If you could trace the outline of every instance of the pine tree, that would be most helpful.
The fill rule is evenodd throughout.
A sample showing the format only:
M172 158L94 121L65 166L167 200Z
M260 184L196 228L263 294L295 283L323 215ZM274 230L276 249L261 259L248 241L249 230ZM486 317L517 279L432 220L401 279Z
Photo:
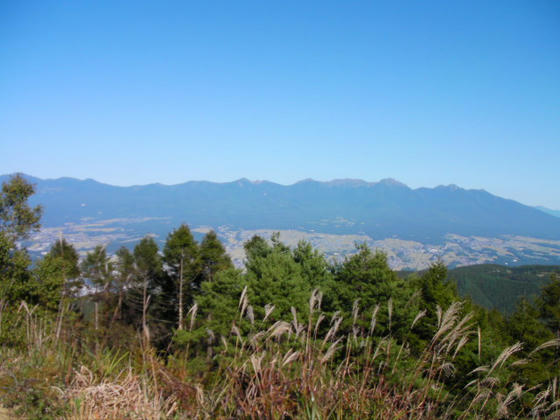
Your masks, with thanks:
M108 315L114 278L113 275L113 265L106 253L105 247L98 245L90 252L86 256L81 264L82 276L85 283L89 282L96 289L96 293L94 301L94 324L96 332L104 324L108 317ZM101 309L99 304L101 302Z
M304 317L308 310L308 301L312 290L310 284L306 282L302 274L302 268L294 259L292 251L277 239L273 241L273 246L269 246L263 238L254 237L244 245L247 253L246 276L249 289L249 298L255 312L260 316L264 313L263 307L268 304L274 305L275 309L271 317L284 318L291 317L291 309L292 305Z
M207 281L212 281L217 273L220 271L228 269L233 267L231 260L225 249L214 231L211 231L206 234L201 243L199 256L200 260L200 268L201 278L200 282Z
M194 287L194 281L197 276L197 261L199 252L198 247L188 226L184 224L169 234L164 249L164 260L167 266L168 272L175 290L174 296L176 300L177 327L180 331L183 327L184 317L184 310L186 302L186 295L190 296Z
M366 316L359 323L364 329L370 325L370 318L378 304L380 308L377 314L379 328L375 329L382 333L407 331L417 311L417 303L411 301L413 290L404 283L388 265L387 255L377 250L374 254L366 244L356 244L357 253L347 258L335 269L335 288L337 304L342 310L346 320L344 324L347 328L352 320L355 306Z
M134 255L136 270L136 281L137 287L130 291L136 296L137 308L142 312L140 317L142 330L146 331L149 321L154 321L151 329L154 336L158 336L163 334L162 322L165 322L165 309L167 305L164 301L166 283L163 268L163 264L158 247L154 239L150 236L146 236L134 247Z
M80 271L79 262L79 256L73 245L69 243L63 238L62 238L53 244L48 255L55 259L59 259L62 264L61 268L64 281L62 292L62 299L66 298L70 298L76 295L83 284Z
M82 275L85 279L90 281L92 286L96 287L97 291L107 296L109 293L112 286L113 278L113 264L108 257L104 246L99 245L94 248L94 250L88 253L81 264Z
M538 299L537 298L537 303L540 313L540 317L548 328L560 339L560 276L559 278L555 272L551 276L550 282L544 286Z
M0 195L0 231L5 233L11 240L16 241L26 239L31 231L39 230L40 226L40 220L42 212L41 206L37 206L32 209L28 204L28 199L35 193L33 185L26 181L21 175L17 174L10 179L7 183L3 183Z
M136 268L134 256L127 248L123 246L116 253L117 260L115 266L116 270L115 285L117 296L117 303L113 314L112 323L113 323L118 319L122 319L122 309L126 292L134 283L136 272Z
M15 175L7 182L3 182L0 194L0 310L9 303L14 303L32 299L32 287L30 283L31 279L29 268L31 264L31 260L25 249L18 247L16 242L27 238L31 231L40 229L40 220L42 209L39 205L31 209L28 203L29 198L34 192L34 187L20 175Z
M413 281L413 286L419 289L422 302L421 307L426 310L426 315L422 321L418 325L415 330L417 335L424 340L430 339L438 328L437 307L439 307L444 311L454 302L460 300L457 292L455 283L448 280L448 273L447 268L442 261L438 261L430 266L416 281Z

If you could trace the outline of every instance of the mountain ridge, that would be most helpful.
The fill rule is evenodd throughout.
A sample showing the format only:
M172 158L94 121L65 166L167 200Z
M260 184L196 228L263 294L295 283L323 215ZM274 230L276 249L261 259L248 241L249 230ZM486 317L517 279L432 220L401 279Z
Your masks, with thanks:
M43 230L35 240L34 249L41 253L61 235L68 236L84 252L96 244L105 243L112 251L121 245L130 245L146 234L153 235L162 244L168 233L182 223L187 223L199 237L209 229L215 229L231 251L242 264L242 243L250 233L269 235L272 231L284 232L287 238L309 239L336 259L351 253L354 241L365 241L371 246L386 250L395 267L424 267L439 257L451 264L467 264L479 262L495 262L515 264L560 263L560 219L510 199L501 198L481 189L466 189L453 185L412 189L397 181L387 178L377 182L349 179L326 181L303 180L289 186L267 181L251 181L245 178L223 183L192 181L174 185L152 184L132 186L113 186L90 179L82 180L66 177L48 180L24 175L37 186L30 203L44 206ZM10 176L0 176L0 181L5 181Z
M453 185L413 189L389 177L374 183L350 178L327 181L304 180L290 185L284 185L268 181L251 181L245 178L229 182L191 181L173 185L155 184L128 186L116 186L99 182L90 178L83 180L67 177L46 180L23 174L27 179L38 186L32 201L45 206L45 224L50 225L60 223L65 214L71 219L77 217L169 217L173 220L195 224L223 224L249 228L290 228L303 225L312 230L325 230L329 233L348 233L365 232L376 237L390 237L396 235L403 238L436 237L447 233L470 234L518 234L556 239L560 237L560 219L510 199L501 198L481 189L466 189ZM329 223L341 218L347 221L343 224ZM5 181L11 175L1 175L0 181ZM356 225L364 227L357 230Z
M292 187L300 184L313 183L327 185L337 185L361 187L372 187L378 185L396 186L405 187L412 191L427 189L445 188L458 190L473 191L487 191L484 189L474 189L464 188L455 184L440 184L433 187L422 187L412 188L406 184L392 177L383 178L378 181L369 181L359 178L335 178L323 181L312 178L305 178L294 182L290 184L284 184L264 179L254 180L244 177L228 181L190 180L177 183L169 184L158 182L143 184L117 185L105 182L99 181L93 178L80 178L65 176L54 178L42 178L20 172L21 173L0 174L0 183L5 181L15 175L20 174L26 179L32 182L54 182L63 181L86 182L117 188L147 187L151 186L172 187L182 186L188 184L206 184L227 185L239 183L250 184L255 185L266 184L284 187ZM545 209L544 207L538 206L534 207L538 209Z
M550 215L560 218L560 210L556 210L552 209L542 206L535 206L536 209Z

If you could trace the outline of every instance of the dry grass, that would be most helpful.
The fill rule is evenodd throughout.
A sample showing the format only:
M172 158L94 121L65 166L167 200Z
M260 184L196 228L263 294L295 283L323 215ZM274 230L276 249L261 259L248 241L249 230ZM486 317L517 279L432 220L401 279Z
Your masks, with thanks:
M172 397L165 398L161 393L156 393L152 384L148 384L145 379L129 370L120 373L110 380L97 378L91 370L83 365L74 375L72 382L68 388L60 391L65 400L69 401L70 411L69 418L78 420L103 419L147 419L152 420L172 418L177 411L176 399Z
M111 419L252 418L289 419L404 418L409 419L484 418L553 418L560 413L560 398L557 378L535 390L510 380L510 372L524 361L515 358L522 347L521 343L508 347L488 366L479 366L471 372L472 380L462 389L452 389L444 382L454 374L456 360L470 340L480 343L480 329L472 322L472 315L463 313L462 303L455 303L445 310L438 308L438 329L420 354L412 354L407 340L397 342L391 335L375 336L379 305L374 309L367 329L359 328L356 321L361 317L358 302L354 307L350 334L341 334L342 317L336 313L329 319L321 310L321 295L314 291L309 302L309 318L302 321L294 309L290 320L270 322L271 305L266 307L264 319L257 322L245 292L239 301L239 317L232 325L231 336L215 341L223 343L215 357L217 373L212 380L188 368L187 360L173 366L158 357L147 343L148 331L139 341L137 353L131 354L106 350L89 356L70 349L71 344L56 343L52 324L44 322L27 305L22 305L20 314L27 341L27 351L13 356L10 363L0 361L0 369L16 377L24 361L38 357L37 349L42 355L37 365L52 370L49 392L57 397L48 402L58 407L56 418L79 419ZM260 330L253 329L245 335L235 324L246 318L253 325L267 325ZM190 330L196 325L197 306L188 313ZM421 322L426 313L422 311L412 320L411 330ZM530 354L560 344L553 340L542 345ZM389 323L396 310L391 302L387 307ZM330 327L322 337L318 333L321 323ZM535 395L527 405L518 403L530 395Z

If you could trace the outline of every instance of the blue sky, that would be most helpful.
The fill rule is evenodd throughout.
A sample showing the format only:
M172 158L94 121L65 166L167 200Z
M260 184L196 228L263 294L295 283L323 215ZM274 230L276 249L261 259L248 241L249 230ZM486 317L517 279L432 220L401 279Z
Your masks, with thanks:
M479 188L529 204L560 209L560 1L536 1L292 2L232 1L216 2L80 2L72 1L0 2L0 173L23 172L40 177L74 176L120 185L181 182L194 179L226 181L244 177L288 184L301 179L361 178L372 181L391 176L413 187L455 183L466 188Z

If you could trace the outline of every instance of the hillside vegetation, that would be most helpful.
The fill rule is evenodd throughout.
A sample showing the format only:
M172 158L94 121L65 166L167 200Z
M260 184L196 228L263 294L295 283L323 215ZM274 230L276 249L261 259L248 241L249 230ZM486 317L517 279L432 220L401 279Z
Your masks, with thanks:
M449 278L457 284L458 291L461 296L469 296L476 303L489 309L496 309L503 313L510 314L515 310L517 302L523 298L532 300L540 294L542 288L549 282L552 275L560 276L560 266L551 266L533 265L514 267L510 267L492 264L482 264L456 268L449 270Z
M185 224L170 232L162 248L148 235L130 251L122 247L113 258L100 246L80 261L74 248L61 237L46 256L32 265L26 250L15 245L39 225L41 209L26 204L34 189L20 176L3 184L0 206L0 401L4 406L28 418L111 419L264 418L278 419L449 418L556 418L560 413L558 378L560 374L560 280L553 273L534 301L520 300L512 314L506 317L461 299L443 264L433 264L427 271L403 279L389 267L386 255L357 244L356 253L339 263L331 263L307 242L288 248L275 234L270 242L256 236L245 243L246 259L245 270L235 269L215 233L209 231L199 243Z

